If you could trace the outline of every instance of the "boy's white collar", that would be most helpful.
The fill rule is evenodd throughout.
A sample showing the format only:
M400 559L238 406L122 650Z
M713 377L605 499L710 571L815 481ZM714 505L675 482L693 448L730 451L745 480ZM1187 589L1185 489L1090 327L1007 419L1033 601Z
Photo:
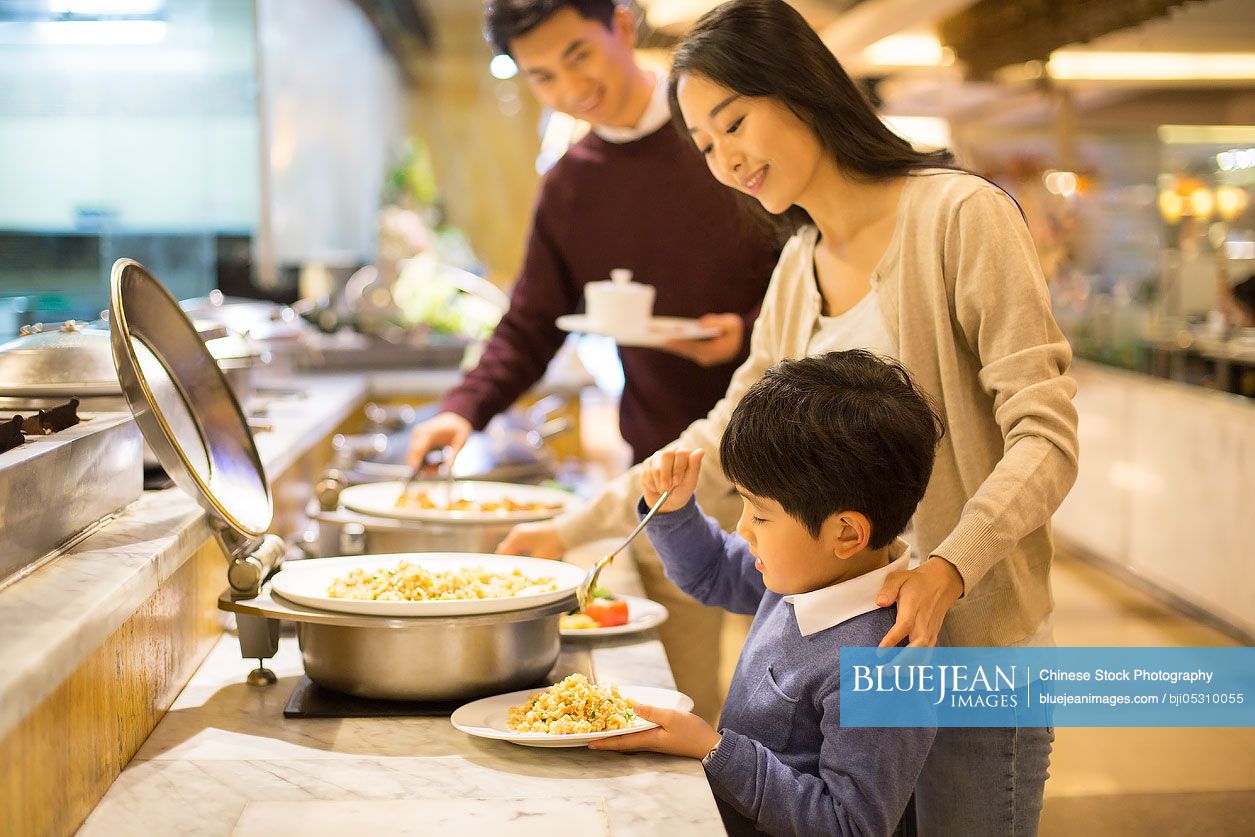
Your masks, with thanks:
M597 126L592 128L593 132L605 141L618 144L632 142L654 133L665 125L670 119L670 108L668 100L668 82L665 74L655 70L655 85L649 104L636 126L628 128Z
M833 627L859 615L878 609L875 600L887 576L892 572L907 569L910 556L909 543L898 537L889 547L890 563L886 566L847 580L811 592L783 597L784 601L793 605L795 617L801 634L807 636Z

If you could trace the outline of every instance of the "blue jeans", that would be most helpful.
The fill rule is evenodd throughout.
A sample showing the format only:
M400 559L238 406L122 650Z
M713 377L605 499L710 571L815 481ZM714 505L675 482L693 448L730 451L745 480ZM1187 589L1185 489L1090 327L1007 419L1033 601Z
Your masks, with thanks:
M939 728L917 784L915 798L918 837L1033 837L1037 834L1054 733L1052 728Z

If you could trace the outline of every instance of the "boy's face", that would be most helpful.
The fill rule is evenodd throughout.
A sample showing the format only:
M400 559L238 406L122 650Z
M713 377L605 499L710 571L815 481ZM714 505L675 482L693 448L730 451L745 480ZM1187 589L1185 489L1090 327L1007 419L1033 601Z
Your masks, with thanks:
M747 542L756 559L755 566L763 575L765 587L779 594L786 595L810 592L830 585L839 579L843 570L842 559L850 549L849 534L839 515L833 515L823 524L818 538L814 537L803 524L785 511L778 502L751 494L738 486L743 502L743 510L736 530Z
M586 19L573 9L566 6L526 33L512 40L510 46L515 62L540 101L546 106L599 126L629 127L631 84L636 68L633 52L635 34L630 12L624 7L617 7L611 30L598 21Z

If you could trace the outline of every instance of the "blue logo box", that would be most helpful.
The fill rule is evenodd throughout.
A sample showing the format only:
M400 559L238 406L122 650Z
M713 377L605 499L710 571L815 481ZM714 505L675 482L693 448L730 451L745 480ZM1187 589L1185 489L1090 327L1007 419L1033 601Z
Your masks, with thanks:
M843 727L1255 727L1255 649L1246 647L928 648L848 648L840 649L840 720Z

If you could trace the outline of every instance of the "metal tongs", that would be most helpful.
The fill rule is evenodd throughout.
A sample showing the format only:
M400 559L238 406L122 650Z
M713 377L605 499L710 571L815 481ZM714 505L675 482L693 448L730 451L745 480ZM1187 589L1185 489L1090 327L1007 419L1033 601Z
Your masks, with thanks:
M581 610L585 608L591 600L591 591L595 586L602 570L611 562L613 558L627 547L645 527L671 495L673 489L666 489L636 527L616 549L599 559L589 571L576 591L578 603Z
M420 460L403 484L401 496L407 496L415 484L421 481L420 477L424 470L434 466L438 469L438 475L443 479L445 487L445 510L450 510L454 501L457 485L454 475L453 465L454 457L452 446L445 446L441 449L428 451Z

